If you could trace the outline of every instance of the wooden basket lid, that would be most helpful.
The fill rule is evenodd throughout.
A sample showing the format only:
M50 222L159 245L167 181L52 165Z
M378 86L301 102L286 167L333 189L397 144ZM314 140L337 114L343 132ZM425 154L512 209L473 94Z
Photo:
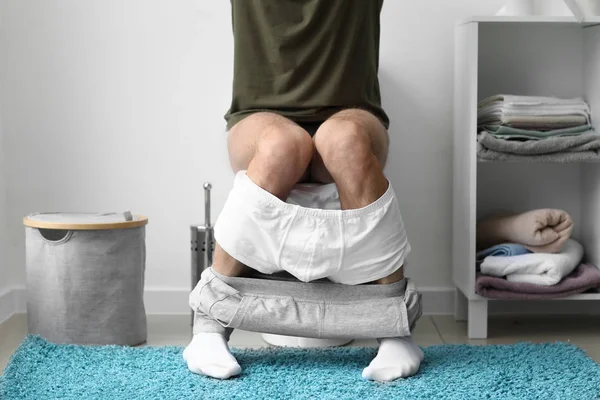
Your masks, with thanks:
M134 215L129 212L119 213L74 213L57 212L53 213L33 213L24 218L23 222L25 226L33 228L44 229L71 230L108 230L134 228L146 225L148 222L148 218L141 215Z

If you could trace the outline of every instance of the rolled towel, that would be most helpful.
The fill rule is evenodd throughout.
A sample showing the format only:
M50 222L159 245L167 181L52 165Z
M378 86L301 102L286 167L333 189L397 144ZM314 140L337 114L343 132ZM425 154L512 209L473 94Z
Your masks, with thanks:
M504 256L502 257L521 255L531 253L531 251L522 245L510 243L505 243L488 248L477 253L476 258L479 262L483 261L486 257L491 256Z
M551 209L539 209L520 214L504 215L496 216L484 219L477 224L476 240L478 249L485 249L495 245L508 242L521 244L533 252L548 253L556 253L561 251L566 241L570 238L573 228L573 223L569 214L563 210Z
M508 282L514 282L528 283L545 286L555 285L572 272L580 263L583 257L583 247L573 239L569 239L566 243L562 252L556 254L544 253L535 253L506 257L490 256L485 258L480 266L482 274L499 277L505 277Z
M476 293L484 297L505 300L539 300L559 298L581 293L600 286L600 270L593 265L585 264L581 264L569 275L562 280L558 284L551 286L543 286L527 283L509 282L506 279L478 274L476 281Z

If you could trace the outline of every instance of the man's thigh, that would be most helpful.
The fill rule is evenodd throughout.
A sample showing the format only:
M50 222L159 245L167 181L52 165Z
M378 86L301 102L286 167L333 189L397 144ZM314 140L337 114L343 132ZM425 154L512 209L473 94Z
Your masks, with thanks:
M234 172L248 169L248 166L256 154L257 147L261 139L274 130L285 132L290 129L296 130L300 128L296 123L278 114L266 112L258 112L243 119L235 125L229 131L227 141L228 152L231 166Z
M330 117L327 121L344 120L353 122L370 137L371 147L372 152L378 159L382 169L384 168L387 161L389 146L389 138L388 131L377 117L367 111L359 109L347 109L339 112ZM332 183L333 179L325 167L323 161L317 151L315 151L311 165L311 179L320 183ZM316 132L315 137L319 135L327 135L330 129L335 129L336 124L328 124L324 123Z

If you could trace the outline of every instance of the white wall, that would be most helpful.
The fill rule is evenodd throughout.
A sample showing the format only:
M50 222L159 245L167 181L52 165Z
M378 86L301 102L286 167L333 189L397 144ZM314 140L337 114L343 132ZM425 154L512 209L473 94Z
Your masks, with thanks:
M6 201L6 188L4 163L5 157L5 152L3 142L2 117L2 108L0 102L0 323L12 314L15 310L14 297L11 288L11 283L9 280L11 276L12 266L7 260L7 237L6 233L7 223L6 212L7 214ZM3 60L2 54L0 51L0 66Z
M5 170L4 166L5 154L3 142L2 117L2 111L0 106L0 298L10 285L9 279L10 271L12 267L7 261L6 255L7 249L6 236L6 214L7 210L6 205L6 193ZM0 54L0 64L2 60L2 58Z
M24 254L22 216L33 211L113 211L127 209L150 216L147 232L147 289L185 290L189 287L189 224L203 221L202 181L213 182L214 219L220 210L232 183L227 160L223 116L229 104L232 70L232 40L229 2L197 0L162 1L154 0L54 1L6 0L0 2L0 46L6 57L0 79L4 119L8 194L7 201L10 247L7 260L11 266L10 282L24 285ZM385 108L391 117L391 154L387 172L398 193L413 250L407 271L421 287L452 288L450 268L453 64L453 30L456 21L474 14L494 14L503 0L433 0L409 1L387 0L382 16L381 65L380 75Z

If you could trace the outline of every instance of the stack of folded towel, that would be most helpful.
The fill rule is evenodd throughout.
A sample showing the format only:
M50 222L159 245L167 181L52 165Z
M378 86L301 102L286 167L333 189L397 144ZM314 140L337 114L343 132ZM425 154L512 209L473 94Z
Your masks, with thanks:
M587 103L580 98L568 99L549 97L498 95L482 100L478 106L478 120L477 153L479 158L484 160L515 161L571 162L582 161L600 161L600 135L596 134L591 125L590 109Z
M478 268L475 292L485 297L501 299L543 299L564 297L600 287L600 270L592 265L581 263L584 255L583 246L570 237L573 229L572 219L566 211L550 209L541 209L520 214L504 215L487 218L477 224L477 247L482 250L477 253Z

